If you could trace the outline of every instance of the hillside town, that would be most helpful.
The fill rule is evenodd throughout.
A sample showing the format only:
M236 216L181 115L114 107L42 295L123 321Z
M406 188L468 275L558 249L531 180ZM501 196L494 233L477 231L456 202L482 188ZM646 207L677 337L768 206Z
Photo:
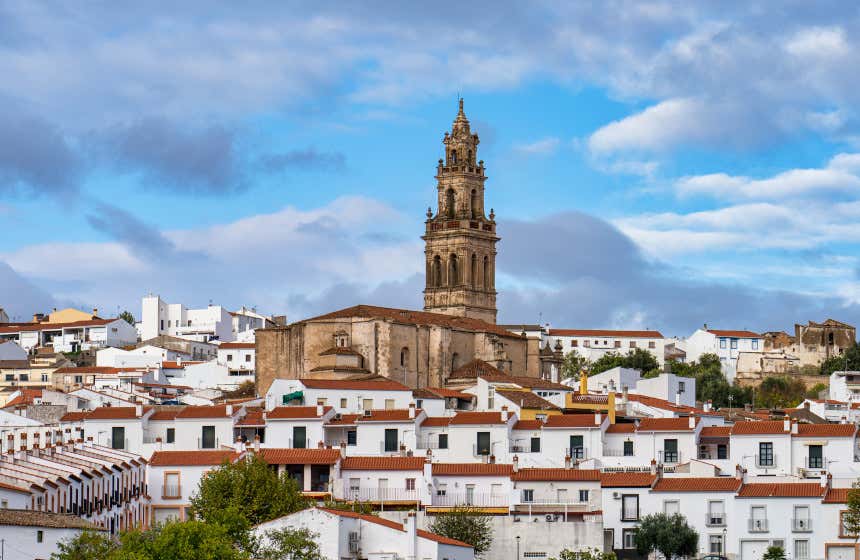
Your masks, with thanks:
M191 307L150 294L141 295L140 307L119 316L75 308L44 310L21 322L0 313L0 538L26 558L48 558L63 541L90 530L117 537L126 531L194 518L192 504L207 473L256 459L293 481L310 506L254 526L256 532L287 528L313 529L323 558L469 560L477 556L474 545L432 531L434 521L462 508L486 517L493 536L484 558L557 558L565 551L594 550L637 559L637 532L647 516L680 514L699 536L695 557L759 560L771 547L780 547L792 560L856 559L857 538L848 519L853 484L860 478L860 378L855 327L831 318L805 318L760 334L738 324L704 325L683 337L666 337L657 329L606 330L587 325L497 324L496 254L503 249L493 209L485 205L485 166L461 100L435 171L439 198L427 212L424 229L426 268L423 310L401 309L360 304L296 321L249 307ZM761 407L761 395L773 380L798 384L803 390L774 406ZM713 363L708 379L696 372ZM723 384L712 390L714 374Z

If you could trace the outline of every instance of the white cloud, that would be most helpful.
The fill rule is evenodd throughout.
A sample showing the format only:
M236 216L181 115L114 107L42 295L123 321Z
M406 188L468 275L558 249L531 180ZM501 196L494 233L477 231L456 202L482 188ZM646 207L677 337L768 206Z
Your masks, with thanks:
M514 147L514 151L524 155L549 155L556 152L560 143L559 139L555 137L548 137L529 143L519 144Z
M831 59L835 57L840 57L850 54L851 48L846 38L844 29L840 27L811 27L813 28L802 29L789 38L785 45L786 51L795 57L808 58Z

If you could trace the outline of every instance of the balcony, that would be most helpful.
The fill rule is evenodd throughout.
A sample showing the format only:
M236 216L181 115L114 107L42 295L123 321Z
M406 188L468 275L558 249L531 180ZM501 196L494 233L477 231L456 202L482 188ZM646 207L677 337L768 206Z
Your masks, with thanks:
M210 441L205 441L201 438L197 438L197 449L218 449L220 445L220 439L215 437L214 442Z
M483 447L479 449L477 444L473 444L472 449L472 453L474 457L479 457L488 456L492 454L490 450L492 446L492 444L488 447Z
M748 519L748 531L751 533L765 533L769 531L767 519Z
M811 519L809 518L792 518L792 532L811 532L812 528Z
M587 448L583 447L576 447L572 448L565 448L565 456L570 458L574 460L584 460L590 458Z
M518 444L513 444L508 448L511 453L525 454L530 453L541 453L540 447L537 451L533 451L530 443L521 444L517 443Z
M622 457L627 456L631 457L635 456L635 449L630 453L625 453L624 449L608 449L604 448L603 452L603 456L608 457Z
M807 456L804 460L805 468L810 469L824 469L828 461L823 456L819 457L815 457Z
M722 527L726 526L726 517L725 513L721 512L712 512L706 514L705 523L706 526L715 527Z
M670 451L658 450L658 455L657 459L658 463L669 464L677 464L681 462L682 455L680 451Z
M428 436L419 440L417 445L417 449L448 449L448 441L443 442L445 445L441 445L438 437Z
M433 495L431 501L431 506L444 507L458 507L462 506L477 507L508 507L509 500L507 495L479 493L466 493L447 493L443 495Z
M346 490L346 495L342 498L352 501L380 503L402 503L417 502L420 498L417 490L413 490L389 488L370 488L352 487Z
M181 499L181 486L177 484L175 485L165 485L162 490L162 499Z
M774 454L775 455L765 455L763 456L758 454L754 456L755 462L755 466L760 469L767 469L776 468L778 463L778 456Z

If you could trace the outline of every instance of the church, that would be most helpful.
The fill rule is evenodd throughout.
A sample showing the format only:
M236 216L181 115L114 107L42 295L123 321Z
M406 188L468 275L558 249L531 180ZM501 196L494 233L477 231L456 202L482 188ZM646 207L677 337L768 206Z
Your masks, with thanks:
M437 198L436 212L428 208L424 232L426 270L423 311L359 305L290 324L256 331L256 380L258 394L265 394L274 379L318 378L339 379L383 376L413 388L445 386L450 380L465 377L476 370L476 361L484 362L505 373L538 377L550 363L560 362L560 350L539 349L540 340L496 324L497 315L495 282L496 246L499 240L493 209L486 213L485 200L486 173L483 160L478 159L479 136L472 132L461 101L451 129L443 138L444 156L436 166Z

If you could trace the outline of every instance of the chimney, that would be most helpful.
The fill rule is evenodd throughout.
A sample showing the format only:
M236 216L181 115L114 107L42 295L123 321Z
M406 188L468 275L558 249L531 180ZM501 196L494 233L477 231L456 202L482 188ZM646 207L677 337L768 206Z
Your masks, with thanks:
M506 423L508 420L508 407L506 406L502 406L501 409L501 420Z
M404 523L404 529L407 534L408 542L407 557L412 558L418 558L417 535L417 530L416 511L409 511Z
M416 407L415 403L411 402L410 404L409 402L409 418L414 420L416 412Z
M233 405L228 403L225 407L226 415L228 417L232 417L234 411L233 409Z
M844 416L842 416L841 419L840 424L847 424L847 418Z
M140 417L142 416L143 412L142 404L139 403L135 405L135 416L139 418Z
M739 465L741 464L737 464L735 470L735 477L739 480L743 482L745 478L745 469L744 469Z
M95 308L95 306L92 310L92 315L97 316L98 316L98 308Z
M626 409L627 403L628 405L629 388L627 385L623 385L622 388L622 398L621 403Z
M752 404L750 403L745 403L744 406L744 410L747 412L751 412L752 410Z
M675 405L681 405L681 395L680 391L676 391L675 398Z
M595 411L594 418L595 425L599 425L598 426L602 424L602 415L600 411L596 412Z
M519 467L518 462L519 464L519 460L517 455L514 455L514 456L512 460L512 469L514 473L518 472Z
M259 453L260 449L260 436L257 434L255 434L253 444L254 451L255 453Z
M783 421L783 431L786 432L790 432L791 430L791 422L790 417L785 417Z
M690 429L695 429L696 423L696 417L691 415L689 418L688 425Z
M809 410L810 410L810 402L808 401L806 401L803 403L804 409Z
M799 430L798 423L794 422L793 422L791 424L791 432L793 435L797 435Z
M496 460L496 456L491 454L489 457L489 463L491 464L495 464Z
M653 476L657 474L657 463L655 459L652 459L650 465L650 472Z
M832 484L832 474L822 472L821 483L822 487L824 487L828 489L830 489Z
M317 404L316 407L316 416L320 417L323 416L324 412L324 406L321 404Z
M157 437L155 441L156 443L156 449L160 451L161 449L162 451L162 439L161 437Z
M341 458L345 458L346 456L346 442L342 441L341 440L340 447L340 454Z

